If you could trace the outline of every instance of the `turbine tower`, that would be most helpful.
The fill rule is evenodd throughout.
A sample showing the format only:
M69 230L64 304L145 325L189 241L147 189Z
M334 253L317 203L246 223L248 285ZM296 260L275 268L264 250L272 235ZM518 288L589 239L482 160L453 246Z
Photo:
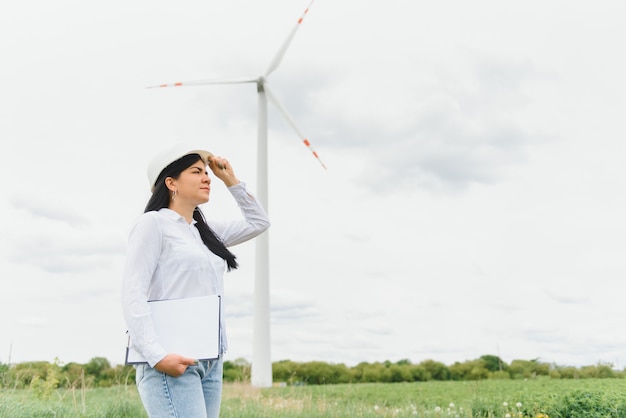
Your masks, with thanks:
M148 87L153 88L252 83L256 84L258 96L258 116L257 175L257 197L269 213L268 196L268 152L267 139L268 135L267 116L267 102L270 101L282 115L324 168L326 167L312 147L309 141L302 133L286 110L280 103L267 84L267 79L279 66L293 38L314 0L312 0L274 57L266 71L261 76L232 79L206 80L174 83ZM270 387L272 383L272 368L270 350L270 314L269 291L269 233L265 233L256 238L256 259L254 301L253 353L252 362L251 379L253 385L259 387Z

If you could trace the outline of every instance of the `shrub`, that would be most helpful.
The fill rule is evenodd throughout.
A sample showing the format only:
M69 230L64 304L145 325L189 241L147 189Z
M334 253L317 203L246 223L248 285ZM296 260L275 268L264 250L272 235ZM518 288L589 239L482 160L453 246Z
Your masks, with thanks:
M450 371L446 365L440 362L435 361L430 359L428 360L422 361L419 365L423 367L430 375L434 380L450 380Z
M626 415L626 404L624 404L623 398L617 395L598 392L586 391L575 391L563 397L559 405L555 406L554 411L560 417L578 417L595 418L622 417Z
M230 361L225 361L223 367L223 377L224 381L229 382L249 382L251 377L251 367L249 363L244 359L238 358L232 362ZM275 369L276 366L274 366L273 371L273 381L280 381L282 376L278 376Z

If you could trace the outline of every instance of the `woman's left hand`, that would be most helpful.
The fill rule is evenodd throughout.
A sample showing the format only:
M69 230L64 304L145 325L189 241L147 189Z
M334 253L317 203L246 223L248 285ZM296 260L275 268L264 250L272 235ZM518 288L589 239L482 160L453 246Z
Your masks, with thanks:
M240 182L235 175L232 167L227 159L220 157L214 156L209 159L208 164L209 167L216 177L223 181L226 186L230 187L239 183Z

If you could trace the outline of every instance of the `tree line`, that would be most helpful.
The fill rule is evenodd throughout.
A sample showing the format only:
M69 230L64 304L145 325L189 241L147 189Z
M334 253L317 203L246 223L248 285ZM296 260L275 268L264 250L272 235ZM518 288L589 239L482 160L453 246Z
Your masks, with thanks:
M560 379L609 378L625 378L626 374L625 370L615 370L612 364L606 363L580 367L564 366L542 362L538 359L526 360L514 360L508 364L495 355L484 355L476 359L449 365L430 359L416 364L407 359L394 362L389 361L369 363L364 362L352 367L318 361L306 362L297 362L286 360L273 362L273 382L290 385L319 384L416 382L455 380L514 379L530 379L540 377ZM118 365L112 366L106 358L95 357L85 364L73 363L62 364L58 359L53 362L27 362L9 365L0 363L0 388L12 388L16 389L31 388L39 391L44 394L58 388L103 387L134 384L135 370L132 366ZM251 366L245 359L224 362L224 382L249 382Z
M443 381L470 381L490 379L529 379L541 377L561 379L608 378L625 378L626 374L625 370L615 370L611 363L602 363L584 367L563 366L539 361L539 359L525 360L514 360L508 364L495 355L484 355L476 359L449 365L430 359L414 364L408 359L392 362L388 361L371 363L361 363L353 367L348 367L342 364L331 364L320 362L297 363L287 360L273 363L273 382L284 382L291 385L306 384L366 383L423 382L432 380Z

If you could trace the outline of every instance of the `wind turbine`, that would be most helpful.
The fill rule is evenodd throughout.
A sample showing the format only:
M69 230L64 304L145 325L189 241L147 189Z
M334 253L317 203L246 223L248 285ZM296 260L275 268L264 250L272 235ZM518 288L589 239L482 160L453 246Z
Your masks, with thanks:
M267 84L267 79L279 66L293 38L314 0L312 0L274 57L266 71L261 76L234 79L204 80L185 82L179 82L148 87L153 88L252 83L256 84L258 95L258 116L257 175L257 197L268 211L268 187L267 104L268 100L275 106L324 168L326 167L312 147L309 141L298 128L293 120L284 107L280 103ZM251 375L252 385L259 387L270 387L272 383L272 368L270 352L270 330L269 281L269 236L266 232L256 238L256 259L254 308L253 353Z

